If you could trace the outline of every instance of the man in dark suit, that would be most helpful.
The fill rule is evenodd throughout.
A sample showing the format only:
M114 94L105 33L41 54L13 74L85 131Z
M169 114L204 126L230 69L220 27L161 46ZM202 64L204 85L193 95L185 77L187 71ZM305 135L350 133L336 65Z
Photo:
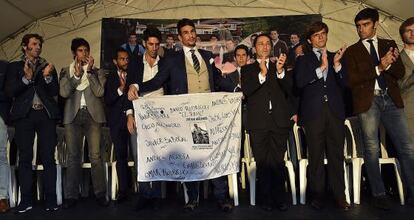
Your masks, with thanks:
M9 168L9 165L7 157L7 143L8 139L7 128L7 121L9 117L9 113L10 105L11 100L6 96L4 87L5 83L7 67L8 63L5 61L0 60L0 213L4 213L9 210L8 197L9 176L8 172Z
M10 114L15 126L15 138L17 146L19 150L19 181L21 188L21 200L16 210L17 213L22 213L32 209L32 193L33 175L32 170L33 148L35 133L37 134L39 144L37 151L44 167L43 179L44 187L46 194L46 210L52 211L57 209L56 198L56 166L54 158L55 148L57 142L56 127L56 121L61 117L57 103L57 99L59 88L57 74L53 66L40 56L42 48L43 38L37 34L26 34L23 38L21 43L23 54L21 61L12 62L9 66L7 76L6 89L6 93L14 100L11 109Z
M309 175L309 189L312 193L313 199L311 203L312 207L319 210L323 207L325 186L325 178L324 155L326 154L328 161L328 177L331 188L338 207L347 211L351 206L345 201L344 168L343 170L344 155L344 142L345 132L344 128L345 110L343 96L343 88L345 84L345 72L343 67L342 69L341 59L345 51L345 47L339 49L337 53L329 52L326 47L328 30L328 26L322 22L316 22L311 24L306 34L307 40L312 49L297 59L295 67L295 81L298 87L301 91L299 116L300 124L304 126L306 134L306 138L308 146Z
M161 66L156 76L152 79L137 86L129 86L128 98L131 100L138 98L138 88L140 93L156 90L160 88L166 83L168 83L168 89L163 93L170 94L205 93L221 90L228 91L234 91L236 87L229 80L222 77L220 72L214 65L214 58L211 52L196 48L196 32L194 22L188 19L181 19L177 25L178 34L179 39L183 45L183 50L177 52L172 56L166 57L165 65ZM212 180L214 186L214 193L221 209L226 212L231 210L232 206L227 197L228 193L227 185L226 181L227 177L221 177ZM185 206L185 210L193 211L198 205L199 182L187 182L186 185L188 189L189 201Z
M390 209L390 202L386 194L379 167L379 147L378 130L380 122L383 124L387 133L390 137L397 151L397 155L403 172L403 177L411 197L414 197L414 158L414 141L410 134L406 116L403 111L403 103L397 81L404 76L404 66L401 60L396 43L392 40L386 40L377 37L376 30L379 24L379 15L377 10L369 8L365 8L358 13L354 20L360 40L348 48L345 54L346 58L349 83L352 91L354 112L358 116L363 132L365 145L364 152L364 158L366 170L374 199L372 204L381 209Z
M164 65L164 59L159 56L158 53L160 47L161 37L161 33L156 27L148 27L144 32L144 45L146 49L144 55L137 58L131 61L128 67L127 88L130 87L134 89L138 88L138 84L151 80ZM155 209L159 209L161 204L161 185L159 181L152 182L139 182L139 196L135 208L136 212L137 211L150 206ZM138 163L137 158L137 136L140 136L136 132L135 120L133 112L133 107L132 102L128 100L125 107L127 118L127 124L128 130L131 135L131 144L132 152L137 168ZM150 92L142 93L143 97L151 97L164 95L166 85L165 83L164 87Z
M284 156L287 148L286 143L292 123L291 118L293 114L289 101L289 96L292 85L292 79L285 72L283 66L286 60L286 54L282 53L276 63L271 62L269 58L272 47L270 36L260 33L254 42L257 58L254 63L242 67L241 72L241 87L247 103L247 124L246 126L250 133L252 148L257 165L258 191L258 195L262 200L262 206L266 211L270 211L275 207L282 211L288 210L285 201L285 191L284 186L286 177L285 172Z
M113 62L117 70L111 72L107 77L107 81L105 85L104 99L108 111L107 117L108 125L110 129L111 139L114 145L116 160L116 165L118 180L118 193L117 202L120 203L124 202L128 196L128 144L129 134L127 129L126 116L124 107L128 101L127 96L126 84L127 70L129 59L128 52L122 48L116 50L116 54L113 58Z

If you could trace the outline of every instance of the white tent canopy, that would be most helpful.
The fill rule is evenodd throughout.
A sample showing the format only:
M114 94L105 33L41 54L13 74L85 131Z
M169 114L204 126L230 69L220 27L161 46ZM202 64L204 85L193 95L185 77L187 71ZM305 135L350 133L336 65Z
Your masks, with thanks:
M21 55L20 42L23 35L27 33L40 33L45 39L42 56L56 65L58 69L71 63L70 41L75 37L83 37L89 41L92 53L99 67L101 38L101 18L108 17L154 19L209 18L255 17L262 16L322 14L323 19L330 27L328 46L331 50L336 50L345 43L349 45L358 40L353 21L355 14L365 7L374 7L379 9L381 13L378 35L384 38L391 38L401 45L398 29L402 20L412 16L413 0L393 0L387 1L373 0L359 1L337 0L183 0L177 1L169 0L59 0L0 0L1 11L0 16L1 31L0 36L0 59L12 61L16 59Z

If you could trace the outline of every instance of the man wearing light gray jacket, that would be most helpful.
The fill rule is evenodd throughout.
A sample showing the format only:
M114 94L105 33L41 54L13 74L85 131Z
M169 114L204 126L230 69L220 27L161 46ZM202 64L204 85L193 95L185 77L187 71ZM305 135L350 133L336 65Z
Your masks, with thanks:
M72 40L71 48L74 58L74 60L69 67L63 68L60 74L60 95L65 98L64 117L63 122L65 129L65 138L68 150L68 155L66 175L67 183L65 186L65 202L63 207L67 209L76 205L79 195L79 186L81 173L82 153L83 140L85 136L88 144L89 157L91 164L91 171L93 187L97 202L101 206L107 206L106 190L104 170L100 149L101 132L102 124L106 122L103 102L104 86L106 79L104 72L94 67L94 60L90 55L90 47L88 42L82 38L76 38Z

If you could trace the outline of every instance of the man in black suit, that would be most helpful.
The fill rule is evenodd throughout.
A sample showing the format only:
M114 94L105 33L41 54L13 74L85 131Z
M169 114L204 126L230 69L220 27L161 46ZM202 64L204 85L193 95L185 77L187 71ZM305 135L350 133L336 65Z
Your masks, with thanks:
M127 70L129 59L128 51L120 47L113 58L113 62L116 68L116 70L109 73L105 87L104 99L108 111L107 118L110 129L111 138L114 145L116 160L116 165L118 180L118 195L117 199L118 203L124 202L127 198L128 178L127 174L128 164L128 142L129 134L127 129L126 116L124 107L128 101L127 96L126 84Z
M254 42L257 58L255 62L242 67L241 72L241 87L244 95L247 100L247 124L246 126L250 133L252 148L257 165L258 191L258 195L262 200L262 206L266 211L270 211L275 207L282 211L288 210L285 202L285 169L284 156L287 148L286 143L292 123L291 118L293 114L292 109L288 101L292 85L291 77L285 73L284 66L286 59L286 54L282 53L275 63L271 62L269 58L272 47L270 36L260 33Z
M35 133L37 134L39 143L37 151L44 167L43 180L46 197L46 210L52 211L57 209L56 198L56 166L54 158L55 147L57 142L56 127L56 120L60 118L60 114L57 102L57 98L59 90L57 74L53 65L40 56L42 48L43 38L37 34L26 34L23 38L21 43L23 54L22 59L11 63L7 72L6 92L10 97L14 99L10 113L11 118L14 122L15 126L15 138L17 146L19 150L19 181L21 188L21 200L16 210L17 213L22 213L32 209L32 193L33 175L32 170L33 148Z
M126 85L132 89L137 89L139 84L151 80L164 65L164 59L160 57L158 53L161 41L161 33L156 27L148 27L144 32L144 45L146 49L144 55L137 58L131 61L128 67L128 73ZM139 182L139 195L135 210L138 211L146 207L152 206L155 209L159 209L161 204L161 186L159 181L155 181L151 182ZM128 130L131 135L131 143L132 153L137 166L138 163L137 158L137 136L135 124L135 120L133 112L133 106L131 101L127 100L125 108L127 116L127 124ZM151 97L164 95L165 88L158 88L157 90L140 94L146 97Z
M183 50L178 51L175 55L166 57L165 61L165 65L161 66L156 76L150 80L142 83L137 86L131 85L128 92L128 99L132 100L138 98L138 92L143 93L156 90L160 88L167 83L167 90L163 93L168 94L206 93L222 90L232 92L237 88L227 78L223 78L219 70L214 65L213 53L201 49L197 49L196 44L196 31L194 22L188 19L182 19L177 24L178 37L183 46ZM220 207L223 211L227 212L232 210L231 202L228 199L228 190L226 181L227 177L220 177L212 180L214 186L214 193ZM187 182L186 185L188 189L189 201L184 208L189 211L193 211L198 205L199 182Z
M345 82L344 69L341 63L341 59L345 51L345 47L340 48L337 53L329 52L326 47L327 40L328 28L326 24L322 22L315 22L309 28L307 35L307 41L311 44L312 50L305 53L305 55L298 57L295 68L295 78L297 86L301 90L299 120L305 129L308 146L309 174L309 188L313 196L312 207L320 210L323 206L323 200L325 188L325 178L324 157L325 153L328 160L327 168L329 180L333 195L339 208L347 210L351 207L345 200L344 169L343 170L344 155L344 128L345 110L343 96Z

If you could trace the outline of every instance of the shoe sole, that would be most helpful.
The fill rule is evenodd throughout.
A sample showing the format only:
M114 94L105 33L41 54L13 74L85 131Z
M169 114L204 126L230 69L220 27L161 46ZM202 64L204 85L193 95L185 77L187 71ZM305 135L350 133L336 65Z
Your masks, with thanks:
M18 214L23 213L24 213L32 209L32 206L27 207L26 209L22 210L17 210L17 213L20 213Z

